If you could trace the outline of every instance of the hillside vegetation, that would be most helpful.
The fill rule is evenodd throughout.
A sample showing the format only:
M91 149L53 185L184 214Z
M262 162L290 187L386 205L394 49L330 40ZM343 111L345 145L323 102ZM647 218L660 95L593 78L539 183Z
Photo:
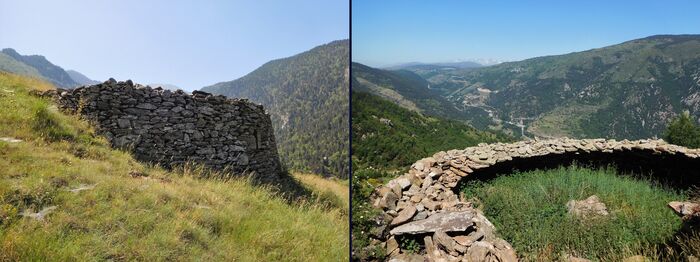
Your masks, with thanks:
M416 161L439 151L460 148L464 148L481 143L487 143L501 141L507 141L511 138L501 134L485 131L480 131L460 121L422 115L405 109L389 101L368 93L352 91L353 110L352 115L353 157L360 162L383 168L404 168Z
M455 105L442 96L440 91L435 89L434 85L424 79L419 73L423 74L425 66L415 67L408 67L411 71L402 69L400 70L389 70L377 69L353 62L352 65L353 72L352 79L352 84L353 90L369 93L379 96L409 110L426 115L465 121L477 126L486 128L486 124L474 115L488 116L483 110L475 110Z
M468 69L445 70L429 74L420 74L431 83L431 87L457 107L474 108L493 111L497 119L515 122L518 117L534 118L527 121L529 131L533 134L543 136L565 136L582 138L603 137L622 139L634 139L660 136L671 118L686 110L696 117L700 116L700 35L658 35L600 48L560 55L538 57L516 62L509 62L487 67ZM473 122L480 123L494 120L483 114L472 114Z
M60 113L50 101L30 95L30 90L46 90L54 87L45 82L0 72L0 137L23 140L18 142L7 138L0 142L0 251L0 261L83 261L106 260L129 261L135 260L150 261L232 260L241 261L348 261L348 228L346 212L341 208L311 199L299 202L287 202L278 191L266 187L254 186L248 181L190 165L170 171L137 162L126 152L111 149L105 139L95 135L89 124L75 117ZM43 219L31 218L33 213L42 211Z
M245 98L265 106L266 111L270 113L282 162L292 169L346 178L349 171L348 163L349 83L349 40L339 40L312 49L308 51L291 57L270 61L247 75L233 81L225 82L202 88L203 91L234 97Z

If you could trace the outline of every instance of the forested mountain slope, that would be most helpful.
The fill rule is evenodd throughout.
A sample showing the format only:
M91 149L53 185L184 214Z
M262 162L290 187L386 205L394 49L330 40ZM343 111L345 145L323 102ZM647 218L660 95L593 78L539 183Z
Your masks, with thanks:
M232 81L219 83L202 88L203 91L239 98L247 98L264 106L271 115L281 159L289 168L329 174L347 178L348 164L349 84L349 40L340 40L316 47L308 51L286 58L270 61L247 75Z
M658 35L601 48L561 55L540 57L475 69L447 71L438 77L430 77L431 84L457 107L477 108L490 111L494 116L489 120L517 122L523 119L529 133L542 136L602 137L635 139L660 135L669 120L686 109L697 118L700 114L700 35Z

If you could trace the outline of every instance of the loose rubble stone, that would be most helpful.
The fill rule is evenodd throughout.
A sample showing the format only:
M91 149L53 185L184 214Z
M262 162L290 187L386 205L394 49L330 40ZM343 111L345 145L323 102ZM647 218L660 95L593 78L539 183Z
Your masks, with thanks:
M396 217L391 221L390 225L393 226L401 224L409 220L413 217L416 212L416 208L415 207L411 205L400 211Z
M397 241L394 237L392 237L387 240L386 245L387 249L386 250L386 254L389 254L393 252L397 249L398 249L399 245Z
M424 258L420 255L416 254L411 254L403 253L392 257L387 261L390 262L424 262Z
M379 206L380 208L384 208L387 209L392 210L396 208L396 201L398 200L398 196L396 196L396 194L392 192L388 192L380 199Z
M466 247L464 246L459 245L455 240L444 232L439 230L438 230L434 233L433 238L438 245L442 248L448 252L456 252L463 253L466 251Z
M78 187L73 189L69 189L68 191L72 192L77 194L78 193L81 191L94 189L94 188L97 184L88 185L82 184Z
M595 216L604 216L608 215L607 209L604 203L603 204L596 195L592 195L586 199L578 201L574 200L570 200L567 204L568 212L578 217L585 218Z
M644 256L640 255L636 255L634 256L628 257L622 260L622 262L639 262L652 261L650 260L646 260L648 259Z
M35 219L39 221L43 221L46 216L58 207L56 206L51 206L49 207L44 208L40 211L35 213L31 211L27 210L23 211L21 214L22 216L29 217Z
M570 262L593 262L590 260L585 258L577 257L571 255L567 255L566 258L567 261Z
M688 201L686 202L672 201L668 205L676 214L680 216L685 220L697 219L700 220L700 203L692 202Z
M0 137L0 141L11 143L15 143L22 142L22 140L9 137Z

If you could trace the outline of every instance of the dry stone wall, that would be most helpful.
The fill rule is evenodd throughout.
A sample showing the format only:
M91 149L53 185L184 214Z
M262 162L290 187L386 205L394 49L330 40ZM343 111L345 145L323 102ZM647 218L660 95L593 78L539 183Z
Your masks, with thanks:
M198 91L188 94L180 90L172 91L135 84L131 81L119 82L112 79L100 84L80 87L72 90L59 90L53 93L61 110L78 114L95 124L99 133L107 138L114 147L128 149L140 160L159 164L168 167L191 162L201 163L215 169L228 168L236 173L255 173L256 178L273 179L280 175L281 168L270 118L261 105L254 104L244 99L231 99Z
M517 261L516 253L507 242L495 236L493 226L467 199L462 199L457 190L461 181L472 179L487 179L516 170L521 171L573 163L606 165L613 164L622 169L651 174L659 180L679 187L700 185L700 149L691 149L666 143L662 140L621 141L600 139L586 139L580 140L564 138L560 139L523 141L509 144L502 143L482 144L464 149L437 153L430 157L422 159L413 164L407 173L389 182L375 191L374 206L384 211L377 221L377 227L373 235L381 242L390 258L402 259L411 255L396 244L397 239L407 234L424 241L423 256L430 261Z

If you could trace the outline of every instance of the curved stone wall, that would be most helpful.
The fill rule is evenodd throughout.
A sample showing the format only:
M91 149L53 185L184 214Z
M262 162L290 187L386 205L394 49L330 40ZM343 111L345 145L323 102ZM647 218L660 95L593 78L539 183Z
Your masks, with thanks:
M489 179L501 174L507 174L517 170L521 171L565 165L577 162L584 165L615 165L624 172L633 172L637 174L650 174L655 178L677 187L687 187L693 185L700 185L700 149L691 149L666 143L662 140L621 141L600 139L586 139L580 140L563 138L563 139L523 141L507 144L503 143L483 144L461 150L452 150L445 152L439 152L430 157L422 159L413 164L407 173L376 189L374 206L383 210L383 216L379 224L383 232L378 235L379 240L385 241L388 254L393 257L402 254L401 248L394 248L395 237L405 234L416 234L424 239L425 257L435 260L465 259L473 260L493 258L500 261L509 261L514 258L514 251L506 242L492 234L474 233L480 231L489 232L493 231L491 224L464 199L460 199L457 189L460 182L472 179ZM473 228L454 230L449 223L431 222L433 231L418 231L412 230L436 216L450 216L456 212L471 212L470 218L475 222ZM461 234L471 241L463 243L464 250L449 248L453 243L447 239L445 245L437 245L435 239L444 237L440 231L450 232L451 238L456 241ZM478 251L469 251L475 246Z
M270 118L261 105L254 104L244 99L231 99L198 91L188 94L180 90L173 91L134 84L130 81L120 82L111 79L103 83L69 90L59 90L54 92L53 96L62 110L79 114L95 125L99 134L104 135L114 147L131 150L138 160L155 163L168 167L191 162L201 163L215 169L229 168L236 173L255 173L256 178L275 179L282 173Z

